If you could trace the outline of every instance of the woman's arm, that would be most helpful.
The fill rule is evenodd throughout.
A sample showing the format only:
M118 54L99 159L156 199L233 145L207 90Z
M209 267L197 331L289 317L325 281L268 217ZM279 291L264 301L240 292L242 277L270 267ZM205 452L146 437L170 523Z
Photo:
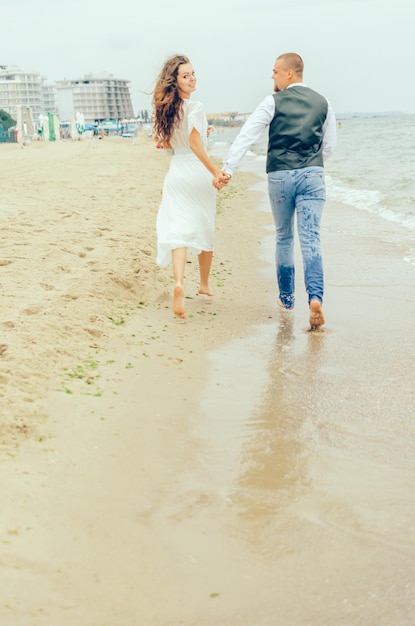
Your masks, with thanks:
M189 145L193 152L213 176L213 180L212 183L215 188L220 189L227 184L231 176L218 169L209 157L200 138L200 133L193 127L189 137Z
M193 127L189 137L189 144L191 149L194 153L208 170L215 178L219 177L221 172L215 165L209 157L202 143L199 132Z

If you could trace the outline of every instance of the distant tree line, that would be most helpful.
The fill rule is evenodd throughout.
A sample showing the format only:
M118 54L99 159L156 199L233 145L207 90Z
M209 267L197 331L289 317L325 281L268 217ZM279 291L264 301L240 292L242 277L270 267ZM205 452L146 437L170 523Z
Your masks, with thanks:
M229 127L235 127L242 126L244 122L245 121L239 120L237 120L233 118L228 119L214 118L208 118L208 124L216 126Z

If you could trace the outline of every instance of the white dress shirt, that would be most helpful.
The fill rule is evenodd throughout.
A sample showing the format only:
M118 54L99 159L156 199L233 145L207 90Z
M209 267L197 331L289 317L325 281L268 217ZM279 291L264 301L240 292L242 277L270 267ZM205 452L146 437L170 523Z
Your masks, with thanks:
M270 124L275 114L275 101L273 95L267 95L249 117L241 129L231 146L222 168L226 172L232 175L251 145L256 142L264 131ZM335 114L329 101L327 116L323 128L323 161L327 160L336 147L337 129ZM296 83L288 86L287 88L299 85L305 86L305 83Z

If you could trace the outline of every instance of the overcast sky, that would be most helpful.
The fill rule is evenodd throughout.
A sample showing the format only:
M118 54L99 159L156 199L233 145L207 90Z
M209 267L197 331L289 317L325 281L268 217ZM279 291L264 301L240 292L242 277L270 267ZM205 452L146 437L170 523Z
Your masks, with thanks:
M2 28L0 39L0 65L17 65L22 69L39 72L50 81L79 78L88 73L109 72L116 77L130 80L134 112L151 107L151 97L140 92L152 92L155 78L165 58L175 53L186 54L191 60L198 78L197 91L192 97L203 102L208 113L235 111L251 112L265 95L272 92L271 72L275 58L283 52L299 52L305 63L304 82L330 99L336 113L398 111L415 114L414 46L415 0L232 0L200 2L196 0L114 0L0 0Z

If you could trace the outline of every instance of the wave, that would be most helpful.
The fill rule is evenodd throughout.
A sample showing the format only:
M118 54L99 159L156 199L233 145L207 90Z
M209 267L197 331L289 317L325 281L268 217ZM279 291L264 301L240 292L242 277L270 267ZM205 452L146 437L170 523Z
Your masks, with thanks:
M415 215L388 208L384 202L384 196L379 190L358 189L343 185L326 174L327 194L328 198L351 205L359 209L367 211L385 220L399 224L410 230L415 231Z

